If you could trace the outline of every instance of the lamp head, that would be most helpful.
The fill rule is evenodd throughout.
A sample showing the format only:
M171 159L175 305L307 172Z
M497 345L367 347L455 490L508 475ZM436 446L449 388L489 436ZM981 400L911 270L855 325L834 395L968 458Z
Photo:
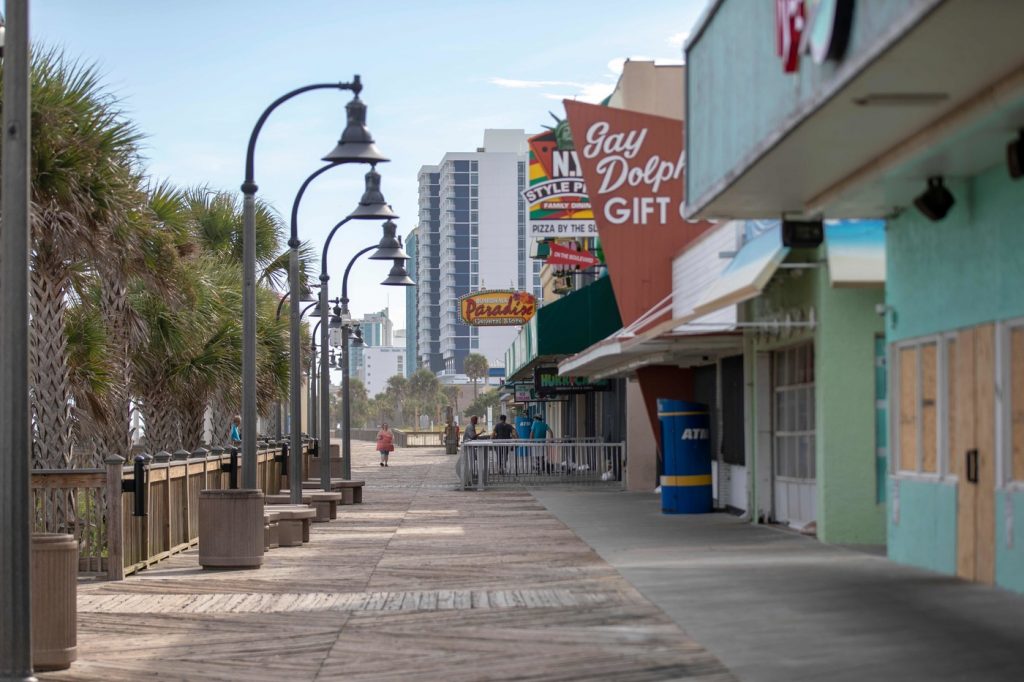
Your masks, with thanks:
M415 282L410 278L405 268L406 258L396 258L387 278L381 284L387 286L415 286Z
M338 164L345 163L376 163L389 161L376 146L372 136L366 126L366 106L357 95L346 105L347 124L336 147L322 159L326 161Z
M318 296L313 293L311 286L307 283L303 283L300 288L301 288L300 301L304 303L311 303L318 300Z
M365 176L365 189L357 207L347 218L352 219L364 219L371 220L389 219L398 217L387 203L381 191L381 177L374 165Z
M352 346L363 346L364 342L362 336L362 329L357 327L353 332L351 339Z
M941 176L933 176L928 179L928 188L914 200L915 207L930 220L938 221L944 218L955 203L954 197L945 186Z
M384 260L407 259L408 255L403 251L400 239L396 237L397 225L390 219L383 224L382 228L383 234L379 243L376 251L367 258L373 260Z

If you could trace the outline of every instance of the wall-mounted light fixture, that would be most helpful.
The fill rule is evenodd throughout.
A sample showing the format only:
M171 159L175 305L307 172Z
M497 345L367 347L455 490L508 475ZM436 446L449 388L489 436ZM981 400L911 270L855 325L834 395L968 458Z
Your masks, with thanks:
M955 203L954 197L946 187L941 176L929 177L927 182L928 186L926 190L914 200L915 207L930 220L935 221L943 220Z
M1007 145L1007 163L1010 176L1014 179L1018 179L1024 176L1024 128L1018 134L1018 138Z

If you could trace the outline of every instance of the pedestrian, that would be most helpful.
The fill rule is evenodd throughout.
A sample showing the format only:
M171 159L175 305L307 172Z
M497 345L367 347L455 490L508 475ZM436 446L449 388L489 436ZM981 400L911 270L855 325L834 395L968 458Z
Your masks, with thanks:
M230 438L232 445L236 447L241 444L241 435L240 431L241 423L241 416L236 414L233 417L231 421L230 434Z
M468 441L476 440L479 438L478 423L478 416L471 416L469 425L464 433L463 440L464 443Z
M540 414L535 414L533 422L531 426L531 439L538 441L545 441L549 436L554 437L553 431ZM535 464L539 473L546 472L550 473L554 467L547 456L546 449L538 446L536 452L536 457Z
M506 440L514 439L516 435L514 427L507 422L507 415L501 414L499 420L493 430L493 439ZM512 446L503 446L496 449L499 465L499 472L504 473L509 466L512 450Z
M394 449L394 435L387 423L383 423L377 435L376 448L381 457L380 467L388 467L388 461L389 455Z

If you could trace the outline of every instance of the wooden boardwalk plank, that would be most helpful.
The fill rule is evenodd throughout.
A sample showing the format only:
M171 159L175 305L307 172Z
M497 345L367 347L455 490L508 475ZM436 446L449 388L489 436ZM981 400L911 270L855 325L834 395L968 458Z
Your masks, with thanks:
M690 638L524 490L508 489L480 493L455 490L451 458L434 449L398 452L388 469L379 469L371 444L354 444L354 477L367 480L364 504L342 507L337 521L313 526L310 544L271 551L260 570L206 572L198 567L196 550L183 553L122 582L82 584L79 594L79 660L67 671L39 675L44 680L135 680L153 677L171 680L560 680L581 679L651 680L684 679L717 682L734 679L715 658Z

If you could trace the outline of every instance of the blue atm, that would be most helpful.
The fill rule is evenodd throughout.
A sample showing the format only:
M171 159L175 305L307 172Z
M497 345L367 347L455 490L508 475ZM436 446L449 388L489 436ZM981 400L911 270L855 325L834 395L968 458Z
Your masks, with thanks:
M709 513L713 510L710 440L710 421L708 408L704 404L668 399L658 399L657 404L664 458L664 471L661 479L662 513L679 514Z

